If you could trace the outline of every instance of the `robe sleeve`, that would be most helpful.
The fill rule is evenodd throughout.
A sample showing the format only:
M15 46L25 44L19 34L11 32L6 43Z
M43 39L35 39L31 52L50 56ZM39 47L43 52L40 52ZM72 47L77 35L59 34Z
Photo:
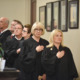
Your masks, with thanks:
M77 70L74 62L72 54L70 50L71 49L68 49L69 57L69 63L68 61L69 65L69 74L71 78L77 78L78 76Z
M14 41L8 41L7 43L6 41L5 47L6 45L5 50L6 59L7 57L10 58L8 57L12 58L10 57L16 57L18 54L16 52L18 44L14 45L16 44L12 42Z
M5 52L4 58L6 59L6 66L10 67L14 67L15 62L19 54L16 53L17 48L18 50L18 46L19 42L18 44L17 42L12 40L11 38L10 40L6 41L5 48L4 52Z
M57 64L59 60L56 55L56 54L52 52L53 51L47 48L43 51L41 59L43 67L46 73L52 75L50 74L55 74L56 64Z
M36 52L35 47L32 47L32 49L26 41L25 43L24 41L23 46L21 49L21 56L20 54L21 58L21 69L22 67L23 71L28 72L32 72L34 69L34 67L33 67L35 64L36 55L37 51Z

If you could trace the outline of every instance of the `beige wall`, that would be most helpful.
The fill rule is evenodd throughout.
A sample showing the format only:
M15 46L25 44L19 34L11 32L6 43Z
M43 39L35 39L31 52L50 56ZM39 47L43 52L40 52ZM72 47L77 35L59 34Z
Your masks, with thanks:
M0 17L4 16L5 17L9 18L10 22L14 19L20 20L23 24L31 23L30 22L30 0L0 0Z
M73 54L74 59L78 72L80 77L80 28L78 29L68 29L68 32L63 32L64 36L64 45L68 46L71 50ZM42 6L46 5L46 3L50 2L59 1L57 0L37 0L37 21L39 21L39 7ZM49 38L50 32L46 32L44 36L41 36L44 38L49 40ZM79 28L80 26L80 21L79 22ZM76 80L80 80L80 78L79 78ZM80 13L80 9L79 10L79 15ZM80 5L78 6L80 7ZM79 18L80 19L80 15Z

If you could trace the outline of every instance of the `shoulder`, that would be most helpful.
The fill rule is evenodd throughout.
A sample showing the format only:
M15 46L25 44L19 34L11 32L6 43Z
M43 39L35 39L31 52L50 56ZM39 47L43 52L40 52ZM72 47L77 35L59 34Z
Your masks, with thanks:
M48 42L46 39L40 38L42 40Z
M70 48L65 46L63 48L67 50L70 50Z
M6 30L8 31L4 31L1 35L5 36L3 37L8 37L10 34L11 36L11 34L10 30Z
M31 37L25 40L24 39L24 43L27 43L31 42L32 38Z
M72 54L72 53L69 47L64 47L65 52L68 53Z
M9 35L11 35L10 29L9 31L8 29L5 33Z
M10 42L14 40L13 38L14 37L10 38L11 36L8 36L6 42Z
M12 37L11 39L7 39L5 43L5 44L10 46L11 45L15 45L15 44L14 40L15 41Z
M42 41L49 44L49 43L46 39L40 38L41 40Z
M47 48L49 47L45 47L44 51L47 52L52 52L52 48L51 47Z
M11 33L10 30L8 30L5 32Z
M27 45L32 43L33 41L31 37L28 39L23 41L23 45Z
M64 49L69 50L70 50L70 48L65 46L64 45Z

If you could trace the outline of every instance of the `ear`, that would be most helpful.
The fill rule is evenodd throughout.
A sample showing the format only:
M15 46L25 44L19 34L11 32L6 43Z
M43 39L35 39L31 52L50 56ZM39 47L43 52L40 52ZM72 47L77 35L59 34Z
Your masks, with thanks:
M6 22L5 27L8 28L8 24Z

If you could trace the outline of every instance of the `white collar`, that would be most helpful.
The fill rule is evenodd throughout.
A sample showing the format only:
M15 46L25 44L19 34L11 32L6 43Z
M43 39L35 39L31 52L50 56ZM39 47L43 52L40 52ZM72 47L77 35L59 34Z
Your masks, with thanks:
M15 34L10 34L13 36L15 36Z
M22 38L22 37L19 39L15 36L16 39L19 40L23 39Z
M1 34L9 29L7 27L5 30L1 31Z

